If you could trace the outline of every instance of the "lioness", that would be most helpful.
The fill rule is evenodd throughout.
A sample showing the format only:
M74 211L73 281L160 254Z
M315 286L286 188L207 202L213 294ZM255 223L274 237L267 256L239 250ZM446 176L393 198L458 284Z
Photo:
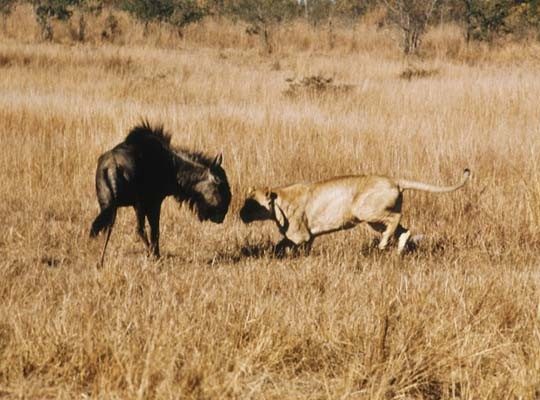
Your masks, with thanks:
M471 175L469 169L465 169L460 183L453 186L441 187L419 182L404 180L395 180L382 176L365 176L361 175L338 177L314 183L301 183L275 188L250 189L244 204L240 211L240 217L244 223L265 220L274 220L284 238L277 246L276 251L280 254L289 247L304 246L308 252L315 237L324 234L351 228L362 222L366 222L375 230L383 234L378 249L385 249L392 237L398 238L398 253L402 253L410 237L410 231L400 225L403 191L408 190L418 190L436 193L452 192L464 186Z

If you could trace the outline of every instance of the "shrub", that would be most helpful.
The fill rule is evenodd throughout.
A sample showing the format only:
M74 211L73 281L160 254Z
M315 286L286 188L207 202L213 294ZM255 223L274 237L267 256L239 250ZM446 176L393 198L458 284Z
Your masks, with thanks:
M299 3L293 0L232 0L229 8L229 12L234 18L238 18L248 23L250 27L245 31L249 34L254 34L261 35L267 53L273 53L273 48L271 38L272 31L277 24L282 23L298 15L300 11L300 7Z
M182 35L182 29L187 25L201 20L206 14L204 9L194 0L126 0L122 8L131 14L140 21L144 23L144 33L148 34L148 26L150 22L162 22L177 27L179 35Z
M321 75L313 75L298 80L294 78L288 79L289 85L288 89L283 93L289 97L297 97L303 95L314 95L331 94L346 93L351 91L353 87L352 85L342 84L333 84L333 78L327 78Z

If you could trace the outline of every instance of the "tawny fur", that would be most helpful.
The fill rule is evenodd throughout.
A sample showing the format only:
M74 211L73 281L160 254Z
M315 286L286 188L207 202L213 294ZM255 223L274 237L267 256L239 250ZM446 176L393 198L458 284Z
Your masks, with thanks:
M344 176L314 183L301 183L272 189L268 188L250 190L240 213L242 220L246 223L258 220L274 220L284 238L278 246L279 251L291 246L305 245L309 251L314 238L320 235L351 228L362 222L368 223L371 227L382 234L379 249L385 249L392 238L396 237L398 244L398 253L402 253L410 237L410 232L400 224L404 190L418 190L436 193L445 193L457 190L465 185L471 173L465 168L461 182L453 186L442 187L414 181L396 180L382 176Z

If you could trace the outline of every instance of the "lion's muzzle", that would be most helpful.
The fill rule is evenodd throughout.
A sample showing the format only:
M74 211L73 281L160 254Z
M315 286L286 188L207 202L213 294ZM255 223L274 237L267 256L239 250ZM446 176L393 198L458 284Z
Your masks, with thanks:
M263 220L269 218L269 211L265 207L261 205L255 200L251 198L247 198L245 202L239 213L242 221L246 224L257 220Z

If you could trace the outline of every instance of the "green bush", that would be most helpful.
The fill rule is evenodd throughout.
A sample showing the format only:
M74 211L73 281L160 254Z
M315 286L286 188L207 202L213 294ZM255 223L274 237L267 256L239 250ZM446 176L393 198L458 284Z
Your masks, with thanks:
M184 27L189 24L201 20L206 14L206 10L197 4L196 0L126 0L123 5L123 9L145 24L145 34L148 30L148 24L151 22L160 22L169 24L177 28L180 35Z

